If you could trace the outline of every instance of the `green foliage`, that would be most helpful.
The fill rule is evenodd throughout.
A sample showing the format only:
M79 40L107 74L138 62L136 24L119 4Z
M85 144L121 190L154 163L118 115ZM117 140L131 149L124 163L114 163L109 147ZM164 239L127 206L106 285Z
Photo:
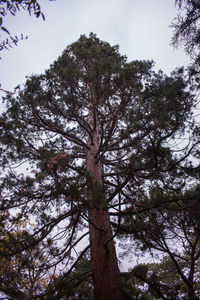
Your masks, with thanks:
M37 245L43 249L48 258L46 267L61 271L60 277L65 286L74 288L78 281L67 282L71 272L89 249L87 236L89 227L88 210L94 207L110 211L112 225L116 228L114 236L124 238L123 232L128 236L134 235L133 244L144 250L155 246L160 237L165 237L170 227L167 222L178 220L184 224L185 215L180 215L189 196L181 190L197 175L191 159L196 153L198 142L194 138L192 112L196 99L190 92L189 82L185 79L184 70L177 69L169 76L153 70L153 63L149 61L138 61L128 62L125 56L120 55L118 46L112 46L98 39L93 33L89 37L81 36L79 40L68 47L44 74L28 76L23 90L15 95L8 94L4 98L7 108L0 118L0 139L2 155L0 161L4 173L0 179L1 196L0 203L0 210L18 210L20 215L10 214L8 221L15 225L20 218L29 217L34 219L34 230L19 244L13 250L23 251ZM87 168L89 163L86 159L89 147L93 145L93 132L98 131L98 151L92 154L96 164L101 165L103 186L96 184ZM184 137L189 129L190 139L183 150L176 146L176 141ZM171 203L175 203L177 216L173 214ZM53 296L58 294L60 289L54 288ZM148 243L143 243L144 236ZM86 293L83 284L81 289ZM90 116L91 112L93 116L92 122Z
M159 263L147 264L144 265L142 264L135 267L133 269L127 276L129 277L129 284L134 283L137 288L137 299L142 299L144 292L144 288L142 287L145 283L147 287L144 294L148 295L149 299L156 299L156 297L163 299L188 299L187 295L188 293L188 289L186 285L179 275L173 263L169 257L165 256ZM143 271L145 267L145 274ZM197 295L198 293L197 289L196 291ZM181 267L184 268L184 266Z
M200 19L200 2L199 0L195 1L187 0L176 0L175 2L179 9L179 14L172 24L172 26L174 29L174 33L172 41L172 44L175 46L183 45L186 51L186 53L196 60L196 61L199 65L199 47L200 35L199 31Z
M148 284L148 292L152 295L156 294L158 296L162 295L163 299L180 299L183 295L184 299L198 299L198 287L199 283L198 276L195 275L195 270L198 269L200 237L199 230L200 226L199 217L199 185L182 193L180 191L178 194L173 192L166 194L157 187L154 187L147 198L146 203L151 209L138 213L135 217L127 216L122 223L122 232L128 233L132 233L133 242L136 246L136 250L139 255L149 252L155 259L159 253L165 256L159 263L153 264L139 265L135 266L131 272L132 276L136 277L139 281ZM160 198L160 204L157 208L158 202Z
M12 224L9 223L8 218L8 213L1 213L1 230L0 253L0 290L6 292L15 299L19 298L24 300L29 299L40 293L44 292L48 285L48 281L51 279L52 275L46 267L46 259L45 254L42 249L32 244L32 248L27 251L20 251L25 239L27 243L30 236L31 225L28 220L23 220L19 218L18 223L15 224L15 228L12 228ZM10 253L12 253L12 257L11 259Z
M72 273L67 276L62 276L55 278L53 283L49 288L48 293L47 300L61 299L72 300L79 299L83 300L85 299L92 300L93 296L92 292L93 288L91 277L91 268L90 263L87 257L84 257L80 263L78 263L76 267Z

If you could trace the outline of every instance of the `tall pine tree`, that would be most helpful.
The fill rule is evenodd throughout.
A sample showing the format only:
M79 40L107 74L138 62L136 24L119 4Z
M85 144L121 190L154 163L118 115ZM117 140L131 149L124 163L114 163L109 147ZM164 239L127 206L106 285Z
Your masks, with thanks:
M21 217L30 216L36 227L31 236L19 242L15 241L5 250L3 255L12 255L30 247L34 248L38 244L45 249L48 256L47 267L62 271L63 282L90 249L90 253L94 288L94 298L104 300L124 299L114 242L119 232L122 215L135 213L140 199L141 186L147 190L152 181L171 189L179 189L184 180L184 174L179 167L192 151L196 144L191 141L179 151L175 147L175 140L183 135L187 126L192 124L191 111L195 101L189 90L182 69L177 70L168 77L161 72L155 73L152 68L154 63L147 61L139 61L127 62L127 58L119 53L117 45L113 47L97 38L93 33L89 37L81 36L79 40L68 47L53 65L42 75L36 75L28 77L23 89L15 95L9 94L4 98L7 108L0 118L1 163L5 175L1 177L1 201L0 210L5 211L10 210L10 224L14 224Z

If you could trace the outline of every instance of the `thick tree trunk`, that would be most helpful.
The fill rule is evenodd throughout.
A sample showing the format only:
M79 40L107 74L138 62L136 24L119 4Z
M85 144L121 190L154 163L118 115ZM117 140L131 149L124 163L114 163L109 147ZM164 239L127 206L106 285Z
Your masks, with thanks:
M87 156L88 187L88 195L90 206L88 214L90 224L89 228L90 232L90 241L91 257L93 270L94 292L94 300L121 300L123 299L120 275L120 272L118 268L117 258L113 239L112 238L112 232L106 203L103 188L102 171L100 161L97 162L96 155L98 151L98 136L97 129L93 131L93 135L88 144L89 148Z
M199 297L195 295L195 293L192 283L189 287L188 292L188 300L198 300L199 298Z

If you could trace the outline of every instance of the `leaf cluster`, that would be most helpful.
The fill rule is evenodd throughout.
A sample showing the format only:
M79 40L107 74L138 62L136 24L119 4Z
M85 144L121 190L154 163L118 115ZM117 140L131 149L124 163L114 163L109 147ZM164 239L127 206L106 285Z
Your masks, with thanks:
M175 2L178 7L180 12L178 16L177 16L172 24L172 28L174 29L174 34L172 40L172 44L175 46L183 45L187 54L188 54L197 61L199 60L199 49L200 33L199 28L200 22L200 2L199 0L195 1L187 0L176 0Z

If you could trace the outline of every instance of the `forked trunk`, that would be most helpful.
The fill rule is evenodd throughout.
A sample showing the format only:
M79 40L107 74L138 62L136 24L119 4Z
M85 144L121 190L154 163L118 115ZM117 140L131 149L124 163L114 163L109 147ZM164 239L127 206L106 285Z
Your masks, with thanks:
M89 148L87 156L88 187L88 194L90 205L88 214L90 225L89 224L90 236L90 243L91 257L93 270L94 292L94 300L122 300L123 298L120 275L120 272L118 268L117 258L113 239L112 238L112 233L107 206L103 189L102 171L100 161L97 160L96 155L98 152L99 147L98 142L98 134L97 129L94 129L92 138L88 143Z

